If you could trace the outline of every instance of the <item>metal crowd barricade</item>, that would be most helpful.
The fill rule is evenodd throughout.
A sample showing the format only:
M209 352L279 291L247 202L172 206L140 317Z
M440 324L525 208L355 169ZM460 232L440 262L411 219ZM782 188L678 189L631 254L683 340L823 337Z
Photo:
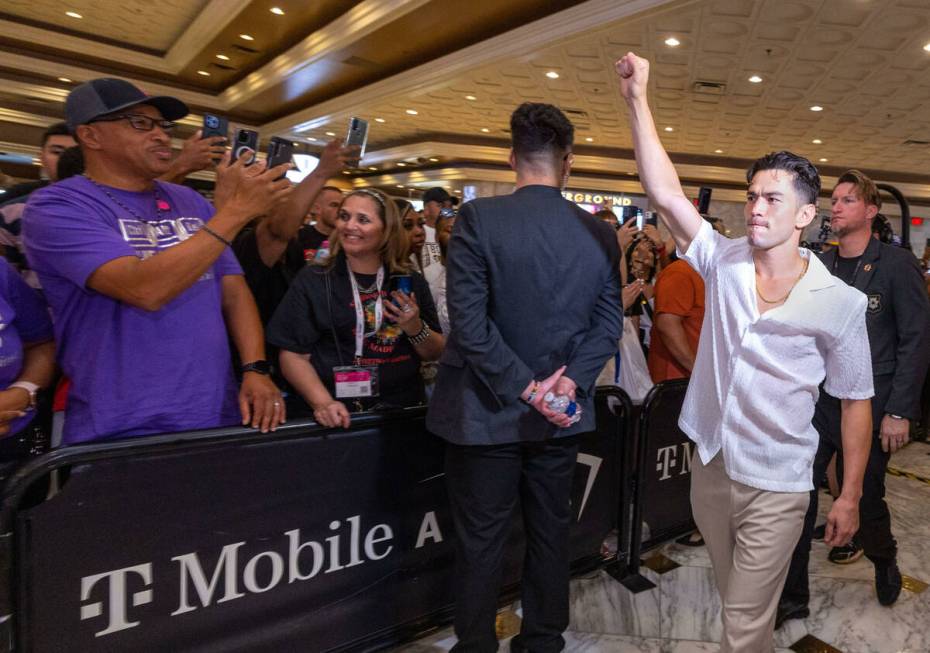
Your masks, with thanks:
M452 608L452 530L442 471L443 443L425 430L425 408L355 416L350 430L327 429L308 421L289 423L271 435L235 428L137 438L64 448L39 457L18 470L4 487L0 524L0 642L15 651L134 651L363 650L399 642L449 622ZM622 391L599 389L597 431L582 435L572 497L576 517L571 536L573 569L580 574L603 564L599 545L617 524L617 499L624 474L620 451L628 427L630 401ZM518 589L523 532L516 518L504 570L505 597ZM59 492L44 500L26 501L44 484L53 471L61 478Z

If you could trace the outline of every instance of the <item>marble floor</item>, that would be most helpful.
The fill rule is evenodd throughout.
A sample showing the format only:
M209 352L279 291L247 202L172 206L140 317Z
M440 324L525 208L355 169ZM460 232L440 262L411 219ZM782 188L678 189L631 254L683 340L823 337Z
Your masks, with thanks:
M821 542L814 542L811 557L811 617L787 622L774 636L778 653L814 651L821 653L930 653L930 590L922 591L930 581L930 456L930 443L912 443L893 456L889 466L900 473L887 475L887 496L899 549L898 563L903 575L912 579L894 607L882 607L875 598L873 567L865 557L850 565L834 565L827 560L828 548ZM672 543L646 555L662 554L681 566L661 574L644 567L643 572L657 587L634 595L603 571L572 580L571 623L565 635L567 652L616 653L711 653L719 650L720 625L719 600L714 585L708 556L704 547L686 547ZM407 653L438 653L449 650L456 641L449 628L395 650ZM820 504L821 523L831 502L824 494ZM500 651L509 652L508 639L503 639Z

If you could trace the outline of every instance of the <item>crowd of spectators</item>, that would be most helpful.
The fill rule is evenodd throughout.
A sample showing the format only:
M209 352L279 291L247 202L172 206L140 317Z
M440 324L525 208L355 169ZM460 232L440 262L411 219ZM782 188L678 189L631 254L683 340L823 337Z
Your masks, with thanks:
M270 431L290 416L312 416L324 426L349 426L352 412L424 403L451 324L446 307L445 260L458 202L440 187L424 192L422 212L410 203L367 188L346 192L331 183L357 156L357 150L334 140L323 149L317 168L296 185L283 177L287 164L270 169L232 159L222 137L203 138L197 131L176 154L171 149L172 122L187 114L187 107L174 98L147 96L127 82L101 78L78 86L67 99L67 122L49 127L41 143L42 180L9 188L0 207L0 318L3 322L0 404L0 457L10 461L41 450L56 430L55 445L236 424ZM653 225L621 224L614 212L604 208L593 217L614 225L621 254L622 302L626 317L622 341L598 381L623 387L639 402L655 382L688 377L695 361L704 310L704 283ZM204 168L217 171L213 204L181 181ZM57 383L56 407L65 419L53 429L42 409ZM930 246L921 260L927 268Z

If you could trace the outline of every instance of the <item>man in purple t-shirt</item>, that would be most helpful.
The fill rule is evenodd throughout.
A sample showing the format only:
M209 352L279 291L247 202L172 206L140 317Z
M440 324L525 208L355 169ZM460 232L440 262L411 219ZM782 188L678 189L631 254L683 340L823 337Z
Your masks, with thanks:
M214 427L241 422L266 431L284 420L284 405L279 391L267 377L263 333L255 304L228 244L245 223L285 199L290 187L283 177L287 164L266 171L262 165L244 166L242 159L228 166L228 155L218 168L217 210L190 188L156 181L171 165L170 123L189 113L185 104L172 97L149 97L123 79L96 79L74 88L66 102L67 120L83 151L87 172L36 192L27 204L24 237L29 262L39 276L53 314L59 361L71 383L62 442L68 444L119 437ZM237 394L228 341L232 339L243 362L243 383Z

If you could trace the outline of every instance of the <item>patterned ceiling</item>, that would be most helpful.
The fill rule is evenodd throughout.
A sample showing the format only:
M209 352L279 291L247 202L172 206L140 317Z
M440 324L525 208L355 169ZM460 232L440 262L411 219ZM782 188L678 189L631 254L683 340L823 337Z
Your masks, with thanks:
M202 10L209 0L76 0L4 0L0 5L0 13L16 18L92 37L99 37L115 42L129 43L153 50L166 51L177 39ZM66 15L69 11L79 13L81 19Z
M652 101L666 147L673 152L752 159L764 151L786 148L805 154L817 162L907 172L928 172L930 159L930 53L922 49L930 40L930 2L923 0L707 0L682 9L605 25L564 42L544 44L522 55L475 68L422 95L393 97L381 102L361 104L305 135L322 138L351 114L383 118L387 122L374 125L371 137L377 144L408 141L430 134L506 137L509 114L520 101L554 102L566 110L577 126L577 143L620 148L632 147L623 106L618 94L612 63L630 49L652 60ZM670 48L663 41L675 36L681 44ZM716 85L705 89L695 87L700 81ZM559 74L558 80L545 77L551 71ZM762 78L761 84L748 81L754 75Z
M522 101L554 102L566 111L577 127L576 146L599 162L625 158L623 173L628 172L630 137L613 70L614 60L631 49L653 61L651 97L665 145L677 160L703 166L712 180L716 170L735 170L764 151L786 148L808 156L825 168L859 167L887 172L889 178L912 176L915 184L930 185L930 50L930 0L560 0L558 14L542 14L476 43L453 47L439 58L421 56L433 46L415 29L424 19L475 8L477 0L366 0L356 3L331 0L330 6L354 7L339 19L358 32L348 33L337 20L307 35L301 48L279 53L245 77L222 85L215 75L192 87L201 58L214 52L202 44L217 37L206 28L223 21L225 31L239 32L241 19L250 11L268 12L269 3L248 0L172 0L155 3L103 0L5 0L0 7L0 35L18 20L72 38L77 29L113 42L131 42L149 50L167 51L159 80L145 82L150 91L177 93L199 112L209 110L257 125L265 138L278 133L317 144L343 134L349 118L356 115L371 119L370 151L415 150L417 142L431 144L422 156L506 164L499 158L500 147L468 149L473 145L506 146L509 114ZM61 100L70 86L51 81L64 69L75 82L101 74L99 66L72 61L65 55L24 57L0 42L0 142L31 146L39 127L61 117ZM355 89L327 94L326 88L341 88L325 75L348 75L357 68L363 80ZM409 62L372 77L380 60L401 52ZM379 38L410 24L408 40ZM306 4L280 0L291 18ZM224 3L235 3L243 15L222 16ZM68 3L85 16L80 21L64 16ZM302 69L295 57L306 50L314 59ZM123 48L134 67L142 61ZM454 23L438 21L429 30ZM673 36L680 45L665 45Z

